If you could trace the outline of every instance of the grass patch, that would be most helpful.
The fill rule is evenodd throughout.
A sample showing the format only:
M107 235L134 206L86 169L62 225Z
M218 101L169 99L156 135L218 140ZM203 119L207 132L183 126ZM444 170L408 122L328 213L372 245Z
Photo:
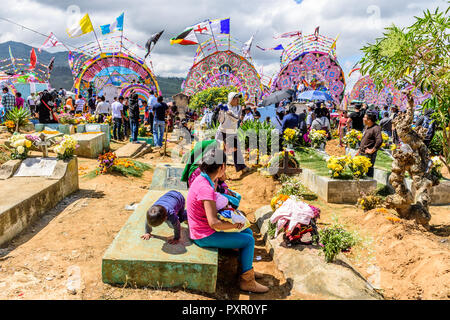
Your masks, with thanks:
M320 176L326 177L330 177L330 170L327 166L327 164L323 157L315 151L308 148L302 148L295 152L296 158L302 168L303 167L312 170ZM345 173L338 179L343 180L353 180L353 176L349 173Z
M127 176L138 177L142 177L144 172L153 169L150 165L134 160L126 159L111 167L111 172L115 172L127 177ZM92 179L96 177L101 174L99 168L96 168L82 177L88 179Z
M392 165L393 159L383 151L380 150L377 154L377 156L374 167L378 169L384 170L390 172L392 169Z

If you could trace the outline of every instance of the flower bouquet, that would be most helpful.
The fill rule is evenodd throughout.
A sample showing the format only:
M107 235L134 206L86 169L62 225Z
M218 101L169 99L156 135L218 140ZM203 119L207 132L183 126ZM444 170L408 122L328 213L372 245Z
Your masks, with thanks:
M15 128L15 123L13 121L9 120L8 120L4 122L4 126L6 126L7 130L10 132L14 132Z
M107 153L100 155L98 159L99 165L100 173L103 174L107 173L112 170L112 168L114 165L117 158L116 154L112 152L107 152Z
M309 136L310 141L311 139L311 144L313 148L321 148L321 146L325 144L327 140L327 134L325 130L311 130Z
M389 145L390 139L388 135L386 133L382 132L382 142L383 140L381 148L384 149L389 149Z
M353 129L352 129L345 135L343 140L347 147L353 149L357 149L358 145L360 142L362 138L362 134L360 131Z
M54 151L57 155L58 159L63 160L68 160L72 158L74 154L76 148L78 148L77 142L74 138L69 135L63 135L65 136L56 138L57 144L53 149Z
M284 132L283 136L284 140L283 143L284 145L291 149L296 142L297 142L300 135L300 132L298 131L300 130L287 128Z
M348 163L348 162L352 160L347 156L335 157L337 156L332 156L328 159L327 163L327 167L330 169L330 173L332 178L337 178L341 177Z
M440 156L435 156L431 158L432 162L433 162L432 173L434 175L440 179L444 178L443 177L441 170L442 170L443 164L442 160L438 157Z
M372 165L370 159L364 156L355 156L355 157L351 159L348 163L348 167L352 173L353 177L357 179L361 178L367 174L368 170L371 166Z
M275 168L273 167L278 166L278 168L280 168L284 166L284 157L288 155L288 167L293 168L298 168L299 164L296 158L295 159L295 154L293 150L289 150L291 151L284 151L276 153L269 162L267 166L270 168Z
M14 150L11 155L12 159L26 159L28 156L29 151L32 146L34 142L40 141L40 138L36 136L31 135L17 134L12 135L9 140L11 147L15 149Z

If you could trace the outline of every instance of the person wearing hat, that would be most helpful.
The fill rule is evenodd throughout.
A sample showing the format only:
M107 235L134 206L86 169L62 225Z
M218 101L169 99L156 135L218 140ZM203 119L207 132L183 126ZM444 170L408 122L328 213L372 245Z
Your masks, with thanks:
M223 105L221 106L218 119L220 124L216 136L216 140L224 142L224 150L227 151L227 149L233 150L233 159L236 171L239 172L246 173L251 170L246 165L240 149L240 147L237 136L238 123L241 116L242 109L239 103L241 96L241 94L234 92L230 92L228 96L228 101L227 105Z
M247 106L244 110L245 114L243 120L243 122L249 121L253 121L254 119L254 118L251 108Z

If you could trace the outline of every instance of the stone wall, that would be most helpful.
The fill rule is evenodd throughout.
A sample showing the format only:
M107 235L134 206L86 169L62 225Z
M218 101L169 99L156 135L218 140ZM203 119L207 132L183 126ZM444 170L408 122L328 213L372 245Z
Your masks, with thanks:
M441 180L439 185L432 188L431 199L433 205L450 205L450 180ZM389 177L391 173L380 169L374 169L374 178L380 183L385 185L390 186L389 181ZM412 191L413 196L415 196L415 190L412 186L412 179L405 179L407 187Z
M320 176L309 169L302 168L303 172L299 175L300 179L305 186L316 194L322 199L329 203L344 204L355 204L360 196L361 191L362 192L368 193L376 190L377 185L377 181L372 179L350 180L338 180Z

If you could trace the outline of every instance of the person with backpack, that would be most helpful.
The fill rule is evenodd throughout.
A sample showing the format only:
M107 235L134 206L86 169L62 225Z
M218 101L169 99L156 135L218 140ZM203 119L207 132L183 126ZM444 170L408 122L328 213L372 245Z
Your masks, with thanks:
M330 122L321 109L316 109L315 114L316 112L316 119L313 120L311 127L314 130L324 130L327 134L327 139L330 140L331 138L331 127Z

